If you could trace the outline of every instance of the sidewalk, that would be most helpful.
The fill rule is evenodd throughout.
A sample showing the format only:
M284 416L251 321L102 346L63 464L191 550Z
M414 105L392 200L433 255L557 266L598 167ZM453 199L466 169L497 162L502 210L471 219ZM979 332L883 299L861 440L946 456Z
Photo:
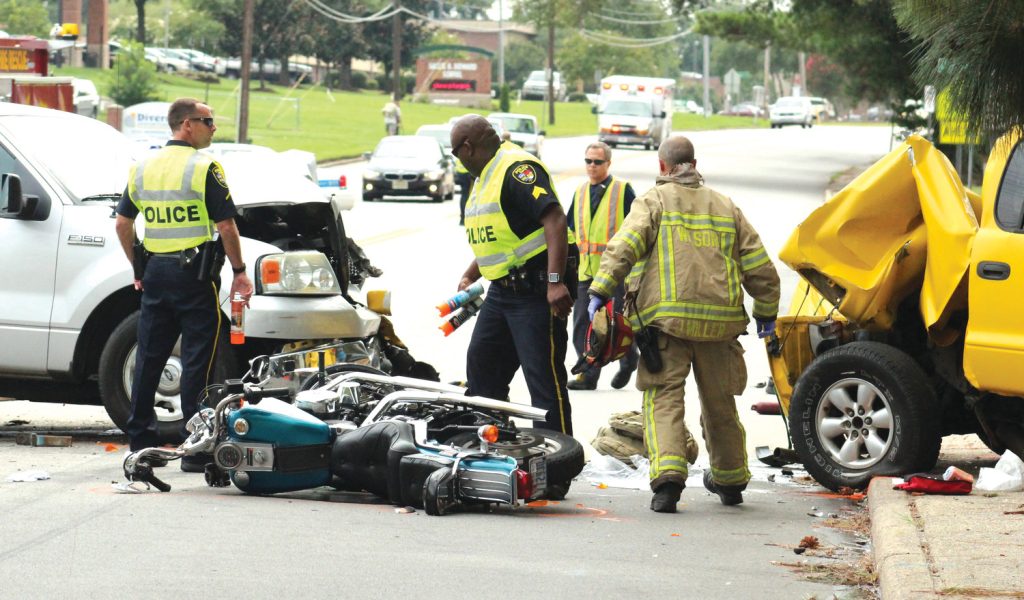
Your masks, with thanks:
M891 478L876 478L871 483L868 494L874 560L883 600L940 598L1024 598L1024 492L998 493L975 491L966 496L915 495L892 489ZM951 436L944 439L938 464L933 472L940 473L949 465L956 465L977 477L980 467L992 467L999 457L973 436Z

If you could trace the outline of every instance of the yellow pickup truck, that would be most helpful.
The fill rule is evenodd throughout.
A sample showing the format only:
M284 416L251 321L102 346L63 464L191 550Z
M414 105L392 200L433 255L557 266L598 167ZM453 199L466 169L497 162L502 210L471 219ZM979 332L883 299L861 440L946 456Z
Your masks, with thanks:
M1024 457L1024 145L1020 131L1002 137L989 155L980 196L965 188L947 158L925 139L913 135L800 223L782 250L779 258L802 276L787 313L777 320L777 335L767 345L773 381L798 456L814 479L830 489L865 487L873 475L898 475L933 468L943 435L975 433L997 453L1009 449Z

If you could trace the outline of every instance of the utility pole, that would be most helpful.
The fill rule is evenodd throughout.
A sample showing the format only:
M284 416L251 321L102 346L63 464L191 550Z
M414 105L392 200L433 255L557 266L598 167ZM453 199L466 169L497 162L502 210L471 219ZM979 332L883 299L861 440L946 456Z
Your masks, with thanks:
M393 96L396 101L401 99L402 94L400 74L401 62L402 40L401 0L395 0L395 7L397 10L393 16Z
M237 114L236 143L247 143L248 139L249 104L249 94L250 72L252 56L252 41L254 10L254 0L244 0L243 15L242 45L240 71L240 87L239 104Z
M710 68L709 64L710 56L710 37L707 35L703 35L703 70L702 74L703 86L703 96L704 114L705 118L711 117L712 111L710 100L710 76L709 72Z
M554 16L554 0L548 0L549 4L548 17L548 91L549 113L548 122L550 126L555 124L554 87L553 81L554 79Z
M799 69L801 88L801 95L806 97L810 95L806 77L806 54L801 50L798 54Z
M498 48L498 76L499 88L503 88L505 83L504 54L504 37L503 14L503 0L498 0L499 14Z
M770 103L770 69L771 47L771 42L769 41L765 43L764 56L764 67L763 78L765 90L764 97L764 104L763 108L765 109L767 115L767 108Z

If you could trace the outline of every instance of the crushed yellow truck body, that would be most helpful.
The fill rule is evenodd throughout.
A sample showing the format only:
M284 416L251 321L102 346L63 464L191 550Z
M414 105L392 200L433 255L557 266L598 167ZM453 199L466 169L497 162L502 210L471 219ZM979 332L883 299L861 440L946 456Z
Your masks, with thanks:
M975 432L993 448L1024 448L1024 378L1015 375L1024 367L1024 312L1018 309L1024 283L1024 149L1019 132L1001 139L990 154L980 197L964 187L948 159L928 141L915 135L876 163L798 225L778 257L802 276L788 311L777 322L778 340L768 345L772 378L798 454L815 479L830 488L865 486L873 475L906 473L933 467L942 435Z

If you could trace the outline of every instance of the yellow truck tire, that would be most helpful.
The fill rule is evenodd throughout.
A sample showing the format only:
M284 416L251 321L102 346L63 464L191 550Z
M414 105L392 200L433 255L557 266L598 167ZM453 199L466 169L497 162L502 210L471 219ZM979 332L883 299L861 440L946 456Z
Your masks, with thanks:
M789 414L789 419L794 446L809 474L825 487L838 491L840 487L865 488L873 476L897 476L932 468L936 462L941 441L939 404L934 390L920 366L907 354L891 346L877 342L854 342L830 350L819 357L801 374L794 388Z

